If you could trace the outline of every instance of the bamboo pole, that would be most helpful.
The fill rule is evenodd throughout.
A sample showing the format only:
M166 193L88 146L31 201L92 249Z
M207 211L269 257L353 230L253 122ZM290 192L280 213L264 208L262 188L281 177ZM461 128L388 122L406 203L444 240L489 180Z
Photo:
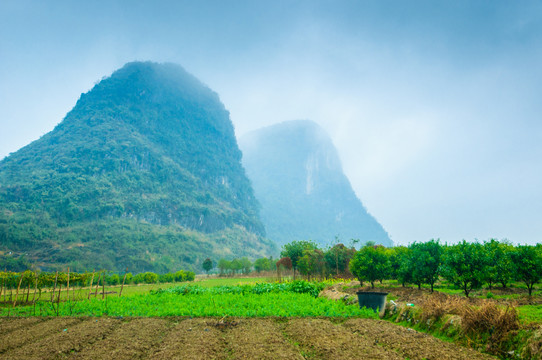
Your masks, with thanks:
M37 292L38 280L38 275L36 271L35 276L35 285L33 297L32 301L35 305L36 294Z
M68 266L67 275L67 286L66 290L67 296L67 301L69 301L69 281L70 273L70 269Z
M122 292L124 284L125 284L125 282L127 275L128 268L126 268L125 274L123 278L123 280L119 294L119 297L121 297Z
M31 284L30 279L28 281L27 295L26 297L26 301L28 304L29 296L30 288Z
M19 292L23 277L23 273L21 273L21 275L17 290L14 302L13 303L13 307L15 307L17 302Z
M56 289L57 282L58 278L58 271L57 271L55 276L55 280L52 292L51 293L51 303L55 302L54 301L54 297Z
M102 278L102 301L105 297L105 273L104 276Z
M91 294L92 290L92 287L95 271L94 269L93 271L90 284L89 289L89 291L87 299L90 299Z
M101 275L103 274L100 271L98 279L96 286L95 295L94 293L96 299L97 296L98 290L98 289Z

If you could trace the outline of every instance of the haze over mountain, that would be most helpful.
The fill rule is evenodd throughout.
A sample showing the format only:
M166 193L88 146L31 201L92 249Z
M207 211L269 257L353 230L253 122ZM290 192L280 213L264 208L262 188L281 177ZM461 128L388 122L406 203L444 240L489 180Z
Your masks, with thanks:
M71 265L72 270L88 270L93 268L166 271L181 267L197 269L206 257L265 256L277 250L274 244L264 238L265 230L258 216L258 205L241 163L241 156L228 113L216 94L178 65L134 62L126 65L98 83L87 93L82 95L75 106L54 130L0 161L0 251L25 254L27 260L47 268L56 265Z
M248 133L239 139L239 144L243 152L243 164L253 184L256 196L262 205L261 217L266 227L268 237L280 244L284 244L294 240L312 240L324 245L330 245L337 235L341 241L347 243L352 239L358 239L362 242L371 241L388 246L392 243L386 231L367 211L355 194L349 181L344 174L336 149L327 133L313 121L299 120L280 123Z

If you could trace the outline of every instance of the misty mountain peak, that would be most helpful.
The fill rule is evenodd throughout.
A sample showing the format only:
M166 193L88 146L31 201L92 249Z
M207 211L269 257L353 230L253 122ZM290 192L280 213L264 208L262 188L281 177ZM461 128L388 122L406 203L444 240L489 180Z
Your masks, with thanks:
M311 239L326 245L338 235L344 242L352 238L367 241L371 240L381 244L390 245L392 241L382 227L366 210L355 194L343 171L338 153L329 136L318 124L309 120L297 120L284 122L253 131L240 138L239 144L243 152L243 163L253 184L256 196L262 205L261 215L269 237L281 244L294 240Z

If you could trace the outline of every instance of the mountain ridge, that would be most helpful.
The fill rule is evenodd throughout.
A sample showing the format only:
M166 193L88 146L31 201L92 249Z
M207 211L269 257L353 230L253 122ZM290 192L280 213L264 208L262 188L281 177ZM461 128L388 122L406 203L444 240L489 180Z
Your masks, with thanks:
M0 202L6 210L0 214L0 238L3 250L21 250L34 260L50 259L52 265L67 263L80 267L100 265L100 261L81 259L99 252L103 248L108 249L107 266L117 268L129 266L143 270L169 270L179 266L194 267L206 257L263 256L276 251L274 245L265 238L265 230L258 216L259 206L241 163L241 157L228 111L220 101L218 95L178 65L132 62L105 78L81 96L74 107L52 131L0 161ZM26 225L14 226L18 219L32 220ZM57 249L52 254L47 248Z
M295 120L283 122L247 133L238 140L243 153L243 164L252 183L257 197L262 206L261 217L266 227L268 236L279 244L283 244L293 240L313 240L324 246L332 243L336 237L345 242L351 239L357 239L363 242L372 241L385 245L392 245L389 236L383 228L366 209L353 190L348 179L344 174L338 153L329 136L318 124L310 120Z

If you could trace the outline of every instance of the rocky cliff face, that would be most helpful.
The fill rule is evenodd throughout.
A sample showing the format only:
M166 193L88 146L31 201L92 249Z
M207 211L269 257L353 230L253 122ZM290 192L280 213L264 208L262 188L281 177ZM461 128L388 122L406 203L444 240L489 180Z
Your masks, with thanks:
M358 239L362 242L371 241L385 245L391 245L391 240L381 225L370 215L357 197L344 173L336 150L329 136L313 121L289 121L254 131L242 137L239 141L243 154L243 163L253 184L256 196L262 205L261 216L267 230L268 237L280 244L295 240L311 239L323 245L330 244L337 236L346 243L351 239Z
M195 267L207 257L262 256L275 250L274 245L265 239L265 231L258 214L258 205L241 163L241 152L238 148L229 114L215 93L178 65L134 62L125 65L81 97L75 106L54 130L0 162L0 242L2 250L27 253L27 259L47 266L71 263L73 267L102 266L109 269L129 267L132 271L147 270L160 271L190 266Z

